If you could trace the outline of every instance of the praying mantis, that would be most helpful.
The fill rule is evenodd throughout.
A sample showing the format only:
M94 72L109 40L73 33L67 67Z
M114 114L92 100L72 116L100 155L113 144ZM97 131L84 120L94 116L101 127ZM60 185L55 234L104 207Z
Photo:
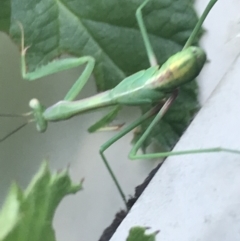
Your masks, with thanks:
M124 79L121 83L111 90L102 93L86 99L75 101L76 97L88 80L94 68L95 62L94 58L90 56L86 56L79 58L70 58L58 60L41 67L32 72L27 72L26 69L25 57L28 47L24 47L23 27L22 30L21 52L22 72L23 78L29 80L33 80L64 70L86 64L86 66L82 74L64 98L64 100L46 108L36 99L32 99L29 104L32 110L28 115L34 117L28 122L36 122L37 131L42 132L46 131L48 122L62 121L68 119L85 112L108 106L114 106L113 113L117 112L119 106L126 105L130 105L137 106L151 103L156 105L141 117L128 126L124 128L116 135L100 147L100 154L124 202L126 203L126 198L124 193L104 154L105 151L115 142L124 135L138 126L150 117L155 116L154 120L133 147L129 155L129 159L150 159L160 157L166 157L172 155L223 151L236 153L240 154L240 151L221 148L214 148L198 150L190 150L178 152L168 152L148 154L138 154L137 152L153 128L168 110L177 97L178 93L177 88L182 85L194 79L200 72L203 67L206 60L206 56L203 50L197 47L191 46L205 19L211 9L218 0L211 0L204 11L191 35L182 50L171 57L160 67L158 64L146 31L141 12L144 7L150 0L146 0L138 7L136 14L138 23L142 34L148 57L151 67L145 70L140 71ZM95 124L96 129L104 127L109 121L103 118ZM162 100L164 103L162 107Z

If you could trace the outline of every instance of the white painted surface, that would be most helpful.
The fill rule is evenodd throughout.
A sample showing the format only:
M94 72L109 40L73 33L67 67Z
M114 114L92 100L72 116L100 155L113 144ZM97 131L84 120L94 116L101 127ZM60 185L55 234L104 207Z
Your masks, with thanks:
M240 16L239 12L240 6L240 0L219 0L214 6L210 13L207 17L203 26L206 31L201 40L201 45L206 52L207 53L207 57L210 62L204 66L199 78L198 77L200 88L200 101L203 105L217 85L225 72L228 70L233 60L237 55L240 51ZM203 12L205 7L209 1L207 0L196 0L196 6L199 15Z
M108 174L103 165L98 153L99 146L111 137L113 133L88 134L86 130L89 125L101 117L103 113L97 112L77 117L65 122L50 125L48 131L42 135L36 132L33 125L27 127L0 145L0 175L1 179L0 186L0 203L2 203L12 180L16 180L24 188L38 168L43 158L49 159L52 169L64 168L69 162L71 175L76 182L85 176L84 191L74 196L66 198L61 204L56 215L54 225L57 231L57 240L62 241L69 240L73 241L82 240L96 241L105 227L111 222L114 215L123 205L119 196ZM78 69L30 83L21 79L20 74L20 57L17 49L5 35L0 35L0 110L4 113L8 112L21 113L28 111L28 103L31 98L36 97L43 101L47 106L61 99L80 73ZM210 30L205 34L203 44L211 61L203 70L201 83L203 91L201 97L203 104L217 84L224 72L228 69L231 62L240 50L239 38L237 38L239 23L239 17L237 11L240 7L237 0L220 0L209 16L204 27ZM131 162L127 160L127 154L130 149L130 141L133 134L129 134L108 150L106 155L112 162L113 169L118 171L118 176L127 194L133 193L134 186L140 183L156 163L141 161ZM201 186L200 174L194 178L185 180L187 184L179 188L180 183L164 192L185 193L188 183L196 183ZM19 124L22 120L7 120L1 119L1 136ZM136 109L128 108L119 121L124 120L131 121L140 114ZM173 174L178 173L183 176L188 167L184 172L185 163L179 160L178 164L169 171ZM91 80L80 96L81 98L95 94L94 84ZM154 220L149 212L143 224L150 226ZM197 2L201 13L208 0L202 0ZM154 196L148 196L146 208L150 207L149 202L155 200ZM201 161L194 161L194 170L198 170ZM179 205L188 206L186 200L180 199ZM157 219L153 228L162 230L162 225L157 225ZM119 237L125 234L127 226L122 226L123 233ZM153 193L158 193L160 189L159 185ZM193 132L194 138L191 144L195 144L196 137ZM208 117L207 127L212 118ZM216 24L223 27L216 29ZM170 179L175 183L175 176ZM206 198L211 198L206 191ZM227 99L230 94L226 91ZM228 175L222 170L223 175ZM211 29L213 23L215 27ZM211 177L207 176L211 182ZM121 174L124 169L124 175ZM212 122L214 126L217 124Z

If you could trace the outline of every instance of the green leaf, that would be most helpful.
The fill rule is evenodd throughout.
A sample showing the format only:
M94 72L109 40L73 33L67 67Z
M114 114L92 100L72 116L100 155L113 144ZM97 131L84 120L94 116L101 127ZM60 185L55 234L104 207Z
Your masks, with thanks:
M23 24L25 36L25 45L30 47L27 52L27 59L28 69L32 70L39 66L43 65L63 54L68 54L76 56L92 55L97 61L94 71L97 86L99 91L103 91L114 87L126 77L142 69L148 68L149 64L141 35L137 23L135 16L136 10L144 0L83 0L79 1L67 0L58 1L48 0L12 0L11 9L11 26L7 30L0 21L0 29L7 32L19 43L20 31L16 22L19 21ZM181 50L197 21L197 17L195 12L192 7L192 0L183 0L179 1L167 0L151 0L143 10L143 14L149 36L160 65L165 62L168 57ZM170 149L175 143L192 118L193 115L198 107L197 98L197 87L195 82L183 87L179 98L175 105L169 113L154 131L156 135L152 135L146 142L144 148L154 139L165 149ZM159 131L162 123L165 133L163 138ZM142 125L141 134L144 129L146 125ZM144 110L150 106L141 108ZM0 10L3 4L1 1Z
M82 184L73 184L66 170L57 173L51 174L46 162L44 162L39 171L35 176L25 191L22 191L15 182L11 187L10 191L0 214L0 241L27 241L25 240L38 241L42 240L49 241L55 241L55 236L52 224L53 216L58 205L65 196L69 194L73 194L82 189Z
M145 232L147 229L148 228L140 227L136 226L138 227L134 227L130 229L129 234L129 235L126 241L153 241L157 240L155 238L158 232L158 231L151 234L145 234Z
M2 27L0 27L3 31L7 32L8 31L10 27L11 13L11 1L7 0L1 0L0 7L0 26Z

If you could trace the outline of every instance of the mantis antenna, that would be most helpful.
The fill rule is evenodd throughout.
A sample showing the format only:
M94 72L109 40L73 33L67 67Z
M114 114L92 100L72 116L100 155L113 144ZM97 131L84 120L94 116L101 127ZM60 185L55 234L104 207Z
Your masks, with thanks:
M29 123L34 122L34 119L31 119L20 125L16 128L14 129L6 135L0 139L0 143L4 141L17 132L29 124ZM19 114L0 114L0 117L7 117L20 118L24 118L31 115L33 113L31 112L27 112L29 113Z

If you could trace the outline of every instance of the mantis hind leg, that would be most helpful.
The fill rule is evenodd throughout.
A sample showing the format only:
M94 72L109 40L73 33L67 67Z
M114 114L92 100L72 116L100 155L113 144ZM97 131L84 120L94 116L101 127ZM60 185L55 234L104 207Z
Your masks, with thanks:
M68 92L64 98L64 100L71 101L75 99L82 89L88 80L94 68L95 64L95 60L94 58L90 56L86 56L78 58L69 58L56 60L51 62L44 66L42 66L31 72L27 72L27 67L25 57L27 50L30 47L24 47L24 32L22 24L18 22L21 32L21 70L23 78L29 80L29 81L33 80L59 72L65 70L80 66L84 64L86 64L86 66L84 70L80 76Z
M125 195L118 180L117 180L116 176L113 171L109 164L109 163L104 153L109 147L126 134L132 130L143 122L148 118L157 113L160 107L158 106L156 106L147 112L142 116L129 125L124 128L109 140L101 146L99 151L103 161L108 171L116 186L118 191L122 198L127 208L127 203Z
M220 147L203 149L197 150L190 150L171 152L152 153L150 154L137 154L137 152L150 133L154 127L160 120L164 115L170 107L176 98L177 96L177 91L175 91L168 99L161 109L152 122L146 130L141 137L136 143L131 150L129 154L129 158L133 160L140 159L149 159L165 157L176 155L195 154L205 153L218 152L227 152L231 153L240 154L240 151L231 149L223 148Z
M204 21L210 11L214 5L218 0L210 0L203 13L199 19L196 25L187 41L184 46L183 49L185 49L192 45L195 40L196 36L198 35Z

